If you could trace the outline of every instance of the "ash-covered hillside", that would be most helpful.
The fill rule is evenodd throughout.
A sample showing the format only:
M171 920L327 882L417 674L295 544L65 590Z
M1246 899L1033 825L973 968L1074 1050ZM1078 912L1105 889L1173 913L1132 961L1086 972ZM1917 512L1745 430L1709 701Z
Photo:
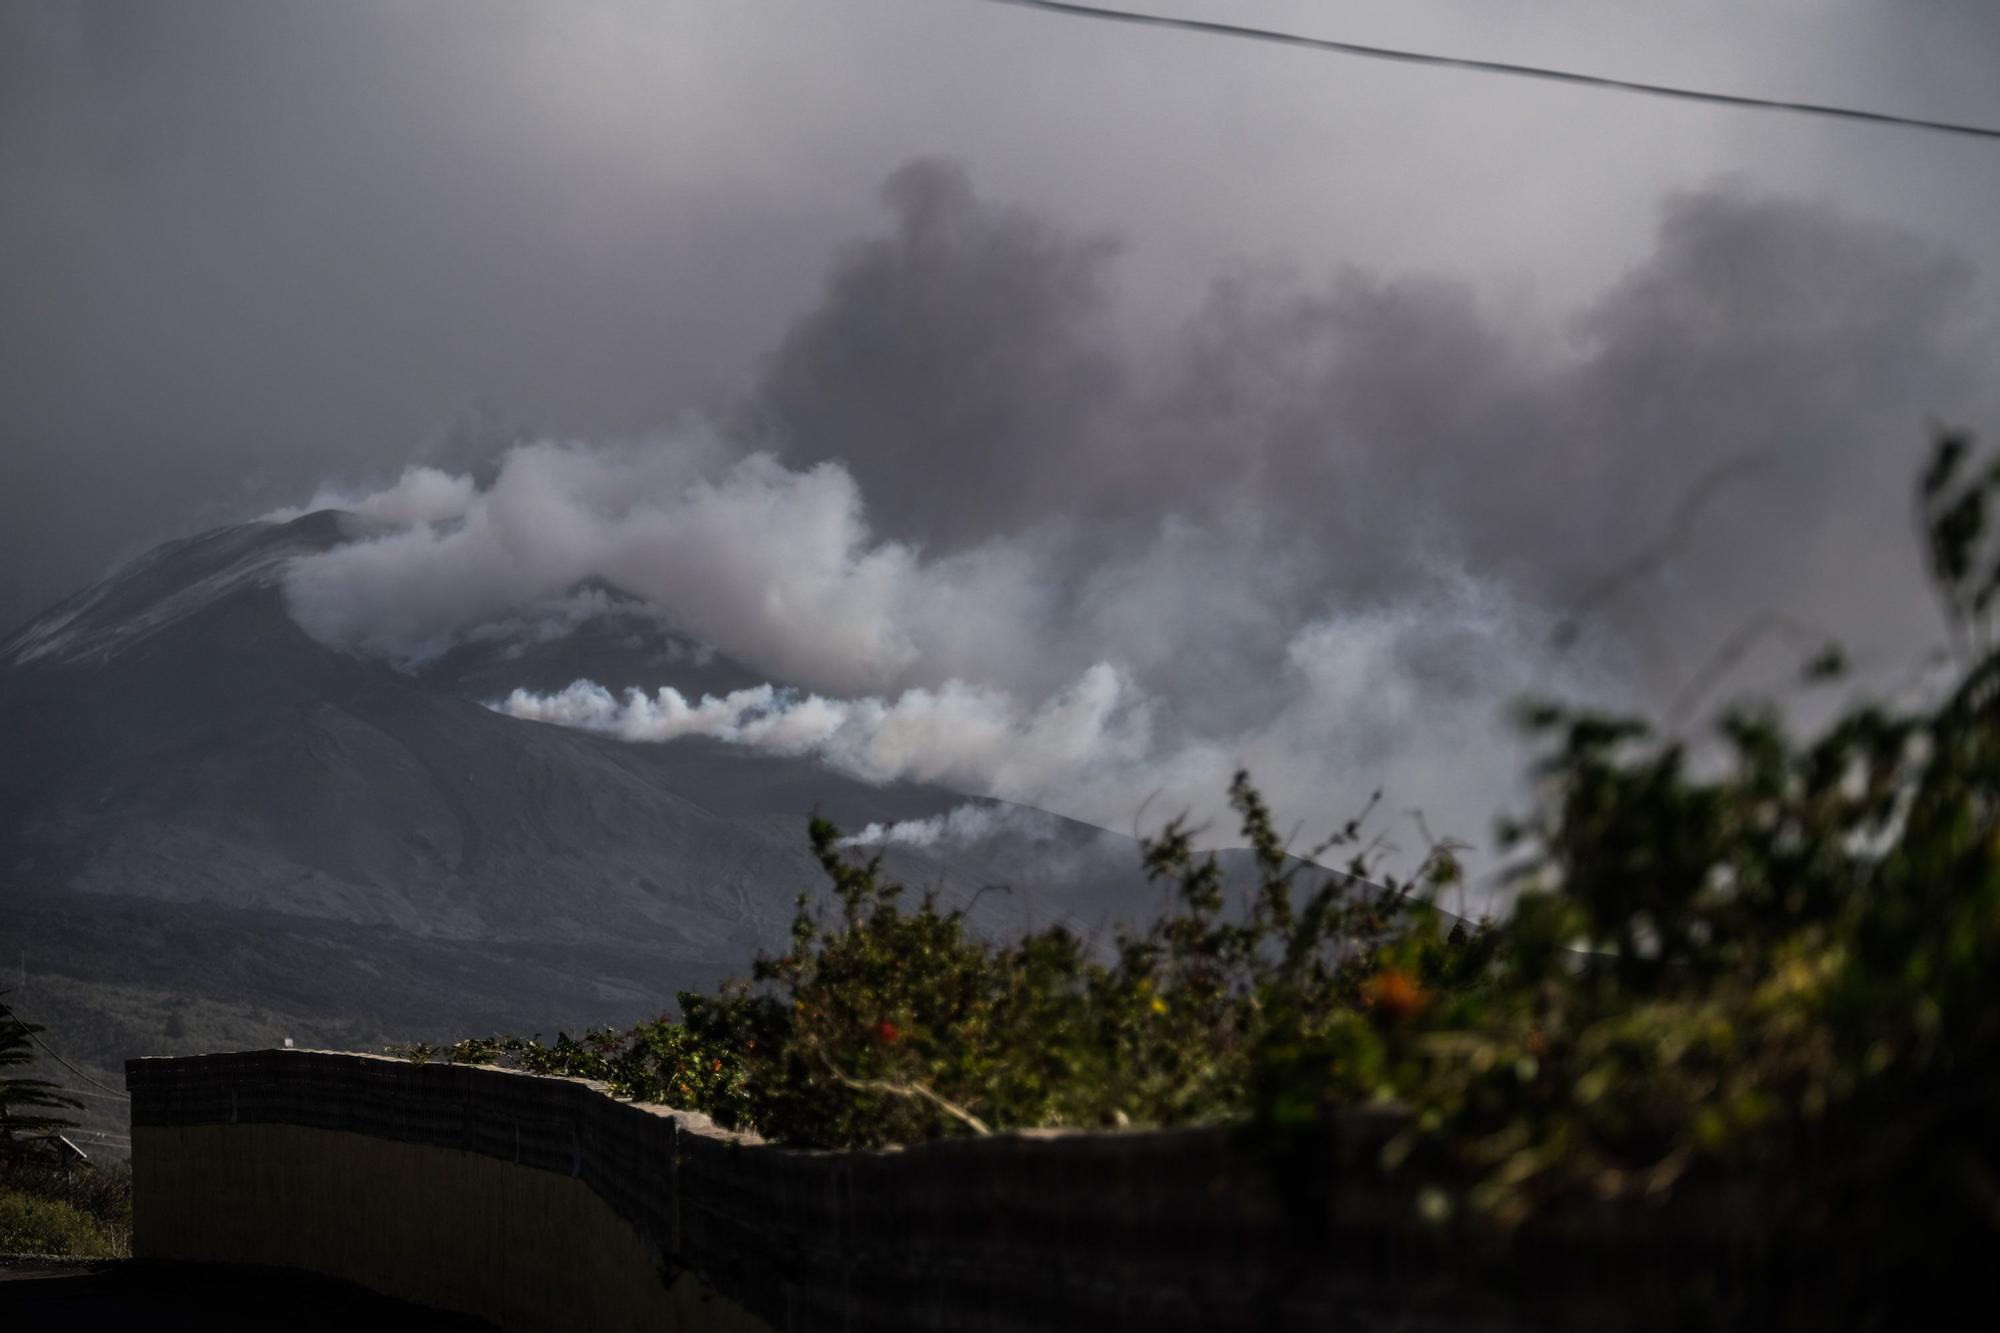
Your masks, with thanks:
M796 894L820 884L804 833L815 808L850 829L935 817L965 805L954 792L908 784L866 785L811 760L744 752L698 738L643 746L507 716L485 705L515 688L549 689L585 676L611 686L671 683L691 696L747 685L751 673L687 641L612 588L586 589L586 615L557 633L500 626L410 673L315 643L288 614L280 584L286 561L366 535L360 519L329 510L285 522L230 527L164 546L29 622L0 646L0 927L16 1002L106 1078L129 1053L290 1037L352 1045L482 1030L629 1021L669 1006L676 988L709 986L782 937ZM908 882L962 902L994 882L1011 892L978 894L977 917L994 930L1065 915L1092 931L1150 906L1130 844L1088 826L1037 816L1032 840L994 836L952 849L894 846L889 860Z

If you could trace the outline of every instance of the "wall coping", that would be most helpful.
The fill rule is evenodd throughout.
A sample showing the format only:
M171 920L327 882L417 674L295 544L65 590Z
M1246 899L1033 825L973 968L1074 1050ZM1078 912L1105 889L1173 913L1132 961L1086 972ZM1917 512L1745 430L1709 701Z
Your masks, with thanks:
M1408 1119L1394 1108L1359 1107L1297 1136L1258 1135L1240 1123L1169 1128L1025 1130L855 1151L788 1147L718 1126L702 1112L620 1099L597 1081L370 1053L283 1049L129 1060L138 1194L146 1190L145 1136L150 1127L289 1125L471 1153L580 1180L657 1254L665 1281L685 1272L776 1328L1181 1329L1397 1325L1445 1331L1717 1326L1789 1289L1810 1290L1827 1254L1774 1227L1754 1192L1732 1187L1676 1199L1673 1208L1583 1203L1509 1234L1462 1217L1440 1227L1419 1218L1413 1186L1380 1170L1380 1149ZM1690 1316L1688 1291L1709 1302Z

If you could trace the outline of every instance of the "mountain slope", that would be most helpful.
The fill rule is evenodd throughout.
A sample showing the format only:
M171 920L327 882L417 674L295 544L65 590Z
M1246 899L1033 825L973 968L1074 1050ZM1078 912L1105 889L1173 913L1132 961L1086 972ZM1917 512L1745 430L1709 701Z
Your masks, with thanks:
M287 560L366 535L352 517L325 511L292 521L229 528L162 547L25 626L0 646L0 941L18 947L29 1003L41 985L76 1038L111 1057L198 1039L167 1025L176 1005L200 1001L217 1035L284 1028L304 1040L436 1036L475 1028L627 1021L665 1006L678 986L709 986L782 938L795 895L822 882L805 843L805 818L817 808L848 828L934 816L962 803L955 793L912 785L866 786L808 760L751 754L699 739L643 746L511 718L482 705L518 685L544 689L587 675L609 685L668 684L696 693L753 683L746 669L681 641L649 614L605 591L603 609L558 638L494 638L460 647L414 676L334 651L310 639L287 614L279 581ZM890 866L907 881L964 902L982 885L1004 878L1017 892L979 897L976 918L995 930L1071 915L1089 929L1149 906L1132 855L1106 855L1112 835L1050 818L1033 847L996 844L937 856L899 847ZM1033 881L1049 857L1085 866L1059 883Z

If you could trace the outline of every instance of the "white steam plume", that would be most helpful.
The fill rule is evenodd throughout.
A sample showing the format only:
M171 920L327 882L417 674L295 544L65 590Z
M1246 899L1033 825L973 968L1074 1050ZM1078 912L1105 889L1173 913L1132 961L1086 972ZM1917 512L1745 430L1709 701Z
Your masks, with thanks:
M695 735L774 754L813 757L866 781L917 780L1126 830L1144 806L1155 820L1185 811L1209 822L1209 841L1228 842L1234 831L1222 798L1234 769L1247 766L1305 838L1325 832L1384 786L1398 809L1421 806L1435 829L1475 841L1518 780L1521 756L1500 730L1500 703L1526 690L1577 692L1590 683L1574 659L1550 650L1547 618L1500 586L1431 556L1425 583L1388 601L1319 603L1286 554L1251 530L1234 535L1166 520L1149 539L1104 551L1081 576L1060 532L991 543L936 560L905 544L872 539L855 482L837 465L791 469L762 454L735 455L703 432L645 445L529 444L508 452L489 486L417 468L385 491L342 501L386 526L379 534L294 562L285 581L292 613L319 640L410 666L462 642L557 635L609 604L601 586L635 598L679 632L774 683L692 699L672 685L617 695L585 679L550 695L518 691L494 706L511 715L652 743ZM960 824L873 834L886 842L971 836Z
M965 803L933 817L887 823L871 822L858 832L841 839L841 845L851 847L906 847L922 849L961 848L983 844L1000 838L1045 843L1052 841L1063 826L1053 816L1021 807L994 803Z
M320 510L337 508L395 529L446 522L462 517L472 504L477 490L470 476L455 476L429 466L411 466L390 487L374 492L357 492L322 486L304 506L280 508L262 516L264 521L283 522Z
M668 612L687 635L791 682L846 691L876 689L931 675L940 661L1025 657L1019 627L1036 619L1037 576L1011 547L927 563L904 544L871 542L855 483L836 465L790 471L765 454L731 457L706 434L692 431L667 442L628 447L544 443L514 448L487 490L419 468L382 494L352 503L362 513L405 516L397 530L299 561L287 576L292 613L316 639L409 666L437 656L476 627L561 596L586 580L601 580Z
M760 686L691 702L670 686L650 695L635 688L620 698L587 679L547 696L518 690L497 707L511 716L598 731L632 741L662 741L698 736L786 756L810 755L868 782L916 780L1009 799L1041 801L1091 770L1143 761L1151 751L1147 708L1114 668L1101 663L1089 669L1074 685L1029 712L1004 693L951 679L938 689L912 688L895 697L830 698Z
M515 717L572 726L642 742L697 736L775 754L812 757L869 782L913 780L1056 812L1110 828L1128 829L1143 805L1160 817L1185 811L1209 822L1208 842L1228 842L1234 831L1221 798L1236 767L1245 765L1312 839L1353 813L1376 787L1388 788L1399 809L1422 807L1432 828L1475 841L1519 777L1521 757L1501 733L1498 701L1532 690L1580 689L1585 682L1547 650L1547 622L1469 576L1441 576L1421 597L1322 616L1292 634L1272 672L1243 682L1255 699L1235 711L1252 720L1217 732L1162 724L1184 710L1167 691L1146 687L1114 662L1097 662L1048 695L1027 697L997 686L954 678L888 695L841 696L765 686L691 700L673 687L616 694L586 680L549 695L517 691L496 707ZM914 845L974 839L986 828L974 807L939 820L862 831L865 842Z
M870 824L841 840L841 846L860 849L908 849L929 852L949 852L978 846L998 885L1013 889L1057 888L1083 880L1130 876L1133 867L1131 843L1117 834L1065 821L1044 811L999 802L968 802L929 818Z

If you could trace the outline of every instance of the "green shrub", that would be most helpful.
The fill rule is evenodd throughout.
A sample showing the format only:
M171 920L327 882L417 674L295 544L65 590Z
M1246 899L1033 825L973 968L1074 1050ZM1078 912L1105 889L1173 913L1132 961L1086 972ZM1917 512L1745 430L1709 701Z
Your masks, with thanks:
M101 1258L118 1257L127 1252L125 1241L85 1211L62 1201L10 1188L0 1188L0 1253L55 1255Z
M788 1143L857 1147L1016 1127L1191 1123L1259 1112L1278 1119L1310 1117L1318 1107L1269 1071L1312 1047L1348 1052L1337 1082L1348 1097L1382 1092L1383 1034L1407 1026L1410 1003L1394 990L1453 985L1485 953L1485 935L1460 929L1444 934L1441 917L1413 891L1446 882L1454 869L1445 854L1431 860L1418 883L1312 872L1318 882L1300 899L1295 884L1311 867L1285 854L1261 799L1242 775L1231 795L1255 852L1260 879L1247 909L1226 910L1224 875L1178 822L1145 844L1146 872L1173 885L1178 906L1142 934L1122 934L1108 960L1060 925L1003 945L973 935L961 909L944 910L931 895L906 905L904 888L882 876L879 860L849 861L832 824L815 819L811 842L832 887L831 911L800 898L787 952L755 961L751 979L712 997L682 995L682 1020L541 1042L511 1038L409 1050L414 1059L501 1060L524 1069L600 1079L622 1094L693 1108Z
M29 1162L0 1169L0 1189L61 1203L82 1211L120 1252L128 1248L132 1225L132 1174L130 1164L101 1162L85 1166L61 1166Z

